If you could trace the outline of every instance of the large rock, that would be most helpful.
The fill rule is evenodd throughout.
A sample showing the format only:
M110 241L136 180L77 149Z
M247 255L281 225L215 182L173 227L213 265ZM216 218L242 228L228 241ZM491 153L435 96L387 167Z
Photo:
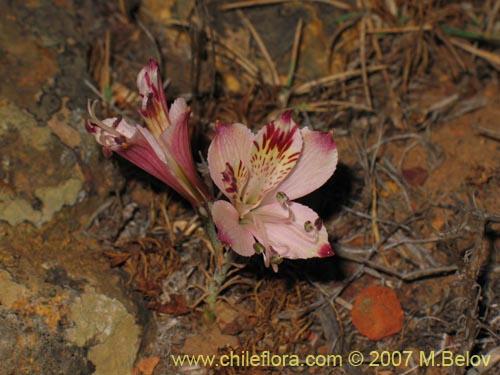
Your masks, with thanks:
M103 158L94 140L84 129L87 99L95 97L84 84L87 74L85 51L89 41L85 33L90 20L98 22L96 2L79 2L78 6L71 1L32 0L24 3L0 1L0 46L0 75L2 79L0 90L0 330L0 373L124 375L131 374L140 343L141 332L138 309L125 294L119 277L111 271L102 254L102 245L84 233L83 228L109 191L119 190L124 183L112 162Z
M117 188L120 180L110 169L110 162L104 162L92 137L87 135L83 125L87 100L94 96L83 82L87 76L84 52L86 41L80 28L86 17L92 18L92 7L78 9L69 2L54 2L48 1L30 1L28 6L19 7L14 3L0 2L0 10L3 21L0 25L0 50L3 57L0 62L0 74L2 81L0 88L0 146L2 150L0 158L0 219L14 225L26 221L39 226L50 220L62 207L81 201L90 193L97 191L101 193ZM99 173L107 167L106 173Z

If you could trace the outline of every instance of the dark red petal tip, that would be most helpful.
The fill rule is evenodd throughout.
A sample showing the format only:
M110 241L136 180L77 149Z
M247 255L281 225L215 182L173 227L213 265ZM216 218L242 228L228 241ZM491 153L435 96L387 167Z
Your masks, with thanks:
M84 125L87 132L90 133L96 133L96 130L94 125L87 121L86 121Z
M318 253L318 256L322 258L329 257L334 255L334 253L330 244L328 243L322 246Z
M281 116L281 121L286 122L290 122L292 118L293 110L286 110Z
M150 58L149 64L152 69L160 67L159 66L157 60L153 58Z
M224 244L228 246L231 246L231 237L226 232L219 228L218 227L218 231L217 236L220 241Z

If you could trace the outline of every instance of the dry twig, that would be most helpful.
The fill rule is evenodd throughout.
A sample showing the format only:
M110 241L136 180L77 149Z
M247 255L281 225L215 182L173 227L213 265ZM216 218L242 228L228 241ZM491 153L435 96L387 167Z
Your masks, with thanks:
M241 18L246 27L248 28L255 40L268 65L270 71L272 83L276 87L280 86L280 82L278 73L275 65L264 43L259 34L253 25L250 21L244 14L241 10L237 10L238 14Z
M218 7L222 10L228 10L249 7L269 5L284 3L294 1L292 0L247 0L245 1L240 1L224 4ZM352 7L349 5L337 0L305 0L307 1L324 3L348 11L352 10Z

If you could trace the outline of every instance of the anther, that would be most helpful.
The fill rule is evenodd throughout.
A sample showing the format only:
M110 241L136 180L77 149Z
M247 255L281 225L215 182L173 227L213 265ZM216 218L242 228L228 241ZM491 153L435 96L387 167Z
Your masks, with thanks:
M118 136L120 137L116 137L115 140L116 144L120 146L124 146L126 144L127 140L125 136Z
M277 201L284 207L288 207L288 204L290 201L287 195L283 192L277 192L276 197Z
M315 226L313 226L312 222L308 220L309 221L304 222L304 230L308 233L312 232L315 228Z
M257 242L256 241L253 245L253 247L256 253L259 254L263 254L265 250L265 248L261 243Z
M122 120L122 116L118 116L115 120L112 125L112 128L116 128Z
M287 220L292 221L296 220L293 211L291 210L289 197L283 192L277 192L276 197L277 200L280 205L284 208L288 210L289 214L289 216Z
M284 259L278 254L273 254L271 257L270 261L271 265L278 265L282 263Z
M304 229L306 233L314 235L313 236L314 241L318 241L317 240L319 237L319 232L317 220L315 220L314 225L311 221L307 220L309 221L304 222Z
M92 125L98 126L98 127L116 137L119 137L123 135L117 131L114 127L111 127L107 125L102 121L97 118L94 111L97 101L93 101L93 102L89 100L88 105L88 111L91 117L88 121Z

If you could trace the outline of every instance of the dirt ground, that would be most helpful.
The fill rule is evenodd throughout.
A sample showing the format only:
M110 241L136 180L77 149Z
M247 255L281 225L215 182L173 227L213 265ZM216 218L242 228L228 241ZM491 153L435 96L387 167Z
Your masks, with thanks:
M30 12L6 6L2 47L5 54L0 71L6 78L14 71L20 80L6 79L0 97L34 117L33 140L2 133L2 147L24 154L2 158L1 192L12 199L26 199L37 216L33 219L22 210L1 218L0 267L30 291L25 299L8 305L0 294L2 320L43 318L42 324L10 323L20 355L4 364L11 374L55 373L60 359L59 374L116 374L88 357L95 342L54 344L66 340L76 313L70 305L90 285L125 306L142 332L130 364L134 375L191 374L495 374L500 372L500 1L434 2L400 1L124 1L81 5L74 1L29 1ZM183 96L192 108L193 146L205 156L216 122L242 122L255 131L289 107L299 125L333 133L339 152L339 167L325 186L302 200L321 214L336 254L333 258L283 262L278 273L264 267L261 257L236 258L212 320L203 300L214 270L213 251L198 217L182 198L117 155L105 160L83 130L87 99L99 99L102 117L121 114L140 121L135 83L137 72L152 57L158 60L166 81L167 101ZM216 360L236 354L260 356L267 351L275 359L260 366L232 365L174 364L174 355L213 355ZM57 187L63 196L62 178L81 181L74 198L67 198L49 213L43 210L50 205L35 189L38 183ZM45 127L59 142L43 151L50 158L30 153L29 146ZM23 39L12 25L26 21L34 37ZM44 24L62 18L67 28ZM27 123L12 116L13 129ZM0 359L9 353L0 339ZM37 60L29 69L18 61ZM109 353L118 363L123 352ZM305 362L309 355L317 361L314 367ZM31 332L51 332L42 339ZM51 352L40 349L48 341ZM354 354L365 358L357 364ZM39 163L40 168L24 169Z

